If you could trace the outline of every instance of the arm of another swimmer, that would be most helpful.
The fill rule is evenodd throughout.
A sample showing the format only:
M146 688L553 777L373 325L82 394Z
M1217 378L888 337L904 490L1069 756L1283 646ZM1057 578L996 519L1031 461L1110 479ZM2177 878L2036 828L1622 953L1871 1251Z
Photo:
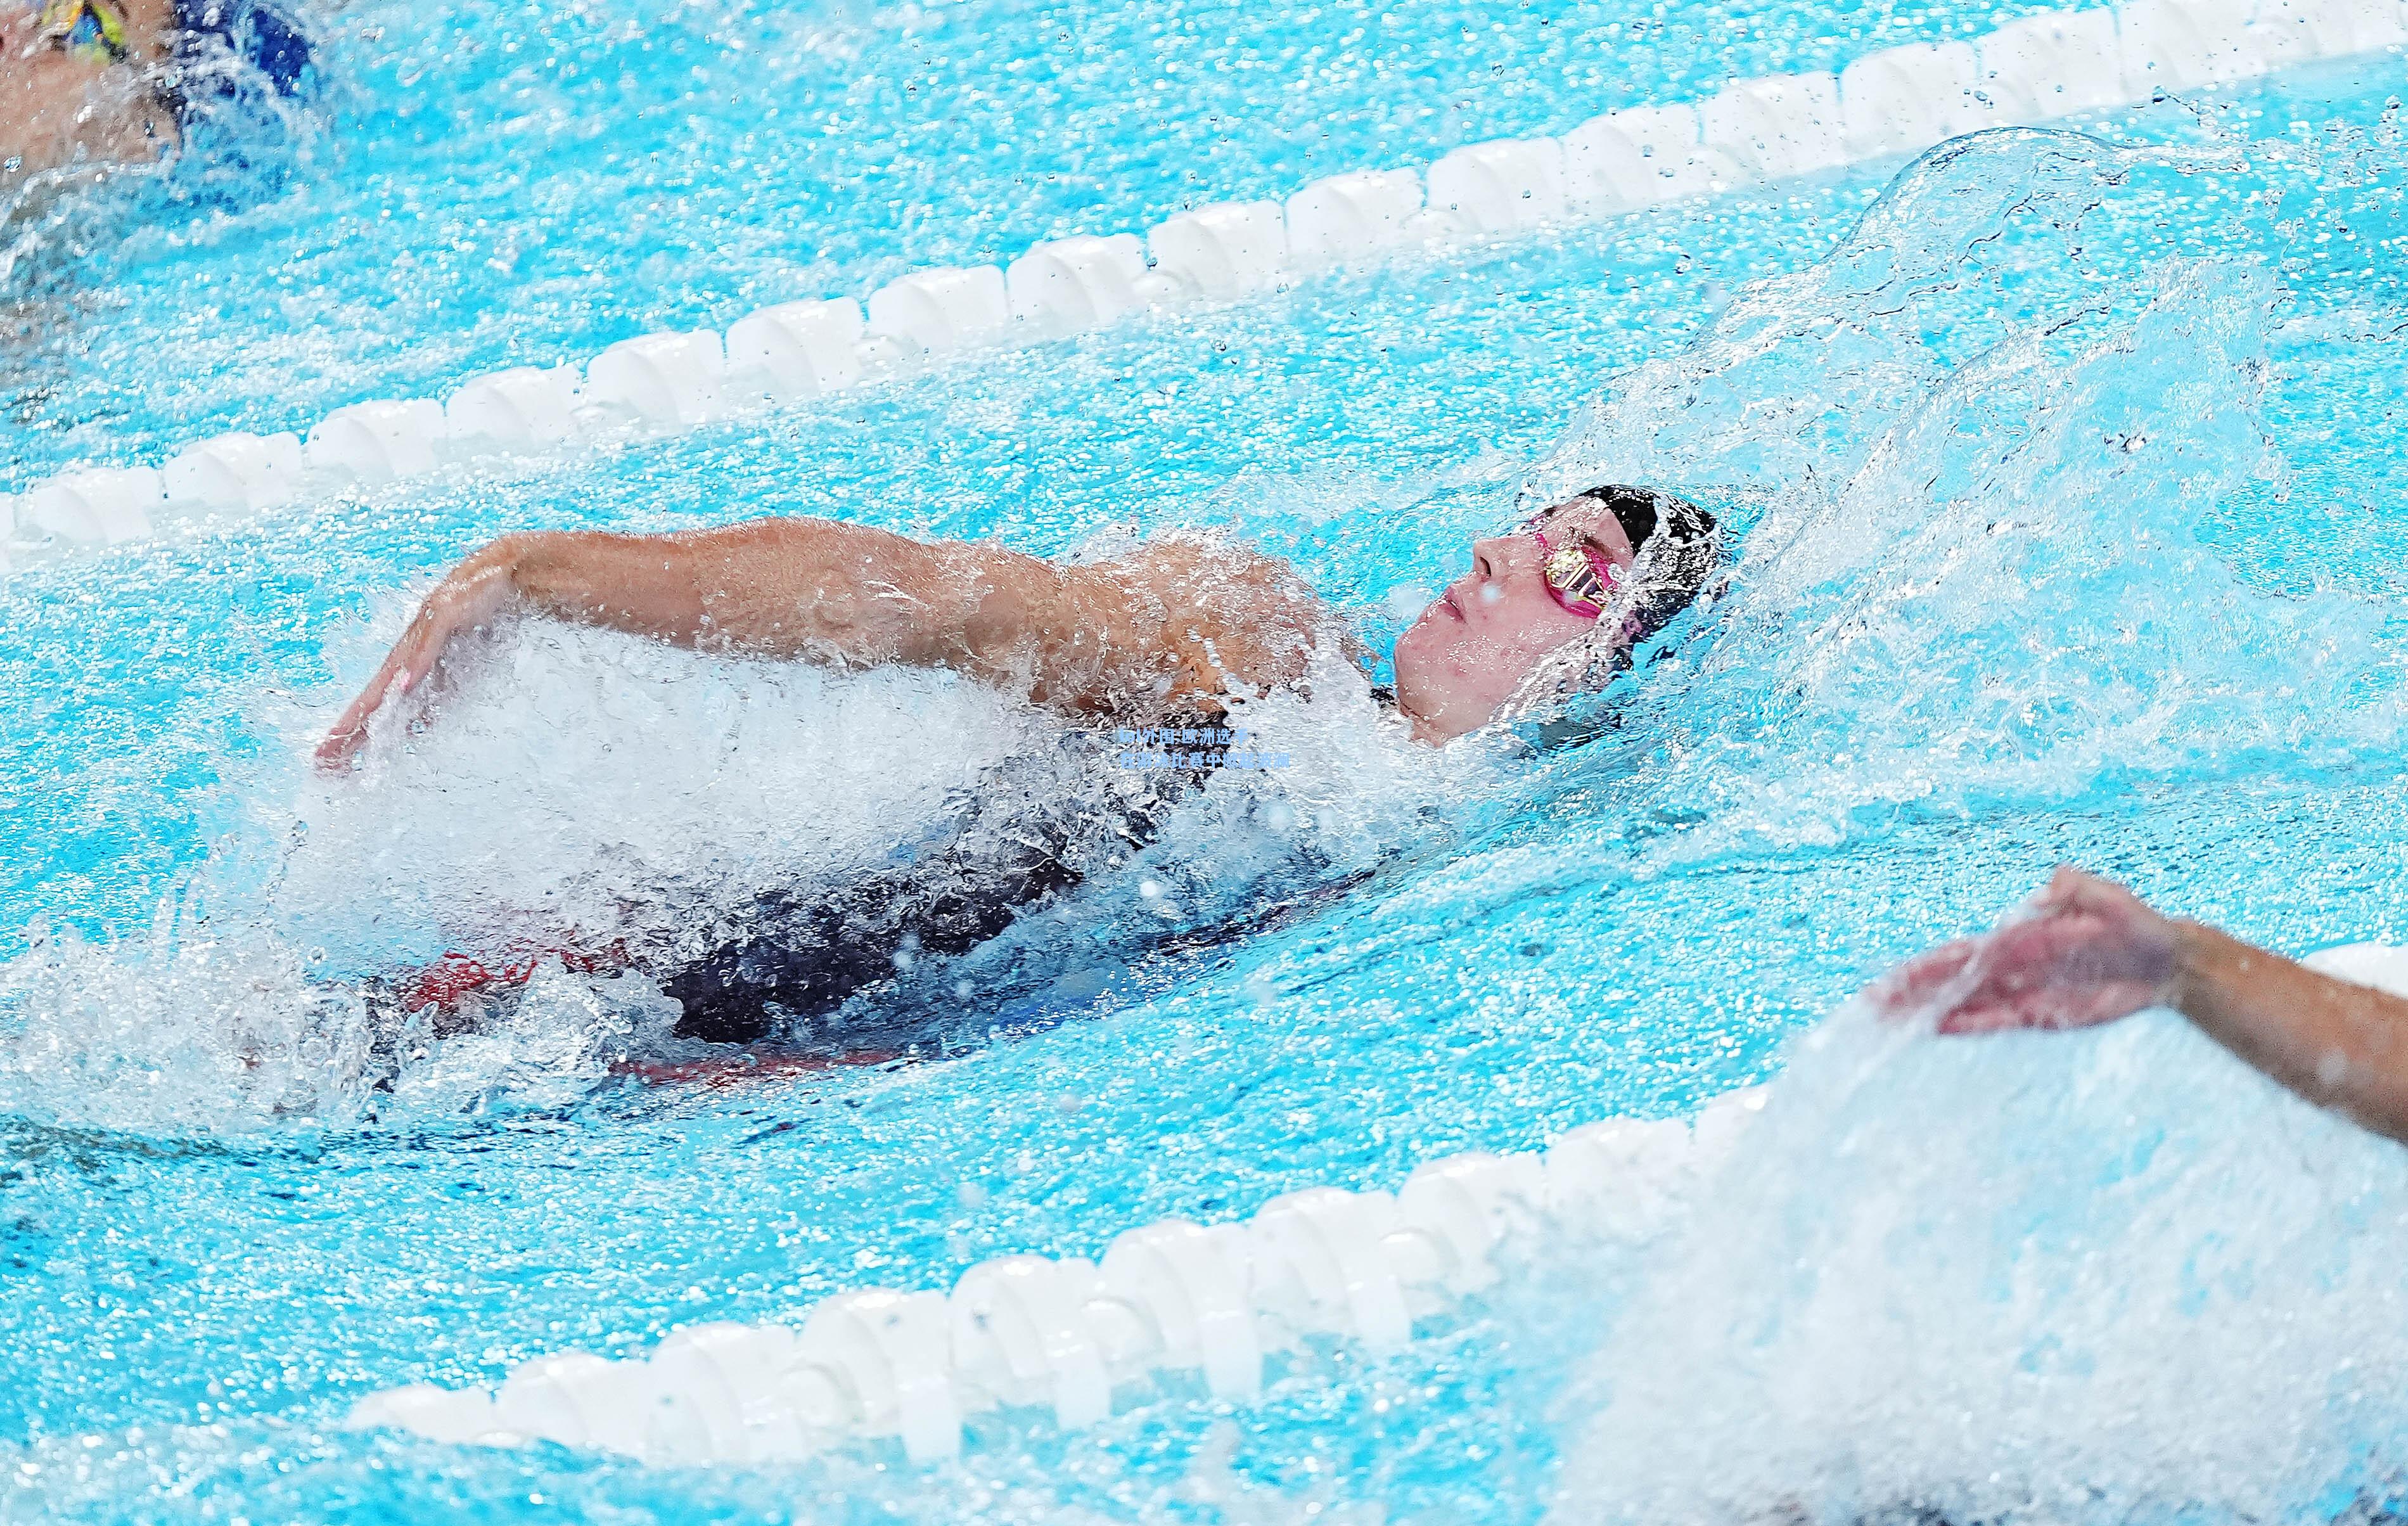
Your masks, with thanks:
M425 598L411 626L318 750L322 764L339 764L358 750L378 710L422 684L455 640L513 609L710 650L816 660L837 666L954 666L988 681L1024 684L1036 700L1077 715L1093 715L1152 685L1151 669L1166 660L1159 642L1145 640L1132 590L1107 569L1065 567L987 544L918 541L871 527L793 517L667 536L564 532L507 536L465 560Z
M2408 1144L2408 1001L2384 991L2328 976L2202 924L2184 922L2178 1010L2236 1055L2309 1101L2339 1112L2370 1130Z
M2065 867L2020 915L1985 936L1945 945L1910 960L1874 985L1867 996L1886 1016L1931 1015L1943 1034L2092 1026L2157 1005L2177 1010L2234 1054L2304 1098L2393 1139L2408 1142L2408 1000L2323 974L2200 923L2168 919L2121 887Z

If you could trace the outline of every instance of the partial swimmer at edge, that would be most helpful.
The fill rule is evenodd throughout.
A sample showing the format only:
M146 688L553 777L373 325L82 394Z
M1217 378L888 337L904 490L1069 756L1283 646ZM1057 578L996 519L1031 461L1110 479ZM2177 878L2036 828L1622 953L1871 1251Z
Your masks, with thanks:
M595 626L708 653L862 669L891 666L948 669L1083 726L1197 728L1212 735L1253 698L1308 688L1311 661L1333 653L1368 670L1374 656L1285 561L1216 540L1171 538L1096 565L1061 564L986 543L921 540L838 520L778 518L669 535L558 532L506 536L462 561L423 600L407 630L317 749L321 767L339 772L355 760L378 719L420 699L466 639L514 615ZM681 1003L681 1037L746 1044L818 1017L895 972L898 948L939 957L964 953L1079 885L1096 866L1149 842L1170 806L1206 777L1199 767L1120 778L1102 789L1064 788L1039 760L1009 765L895 868L841 886L762 892L731 935L704 950L585 929L509 958L454 955L380 984L388 1020L425 1013L437 1037L553 957L582 972L636 970ZM1597 686L1708 588L1726 557L1720 525L1697 504L1654 489L1608 484L1553 503L1509 532L1474 540L1469 568L1398 639L1383 709L1415 741L1434 746Z
M1867 988L1872 1009L1891 1021L1923 1021L1942 1035L1974 1035L2020 1030L2064 1031L2111 1023L2147 1010L2175 1011L2236 1057L2303 1099L2390 1140L2408 1144L2408 998L2315 969L2200 922L2167 916L2124 887L2064 865L2043 888L1988 934L1953 941L1908 959Z
M199 111L215 107L254 107L253 96L296 97L307 90L315 52L302 22L268 0L0 0L0 191L35 177L64 169L151 163L181 149Z

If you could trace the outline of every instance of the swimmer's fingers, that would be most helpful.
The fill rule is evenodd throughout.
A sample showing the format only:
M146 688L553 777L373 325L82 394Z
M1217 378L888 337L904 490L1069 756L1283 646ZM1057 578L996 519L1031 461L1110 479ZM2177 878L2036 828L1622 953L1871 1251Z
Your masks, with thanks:
M1982 941L1958 990L1938 1015L1937 1030L1944 1034L1975 1034L2011 1029L2059 1030L2107 1023L2164 1001L2171 991L2173 969L2172 942L2148 924L2136 922L2117 904L2104 914L2089 908L2050 911L2003 927Z
M370 720L394 694L398 653L389 655L370 683L352 699L316 749L316 760L321 769L338 769L348 764L367 741Z
M368 733L368 722L385 699L388 680L381 668L378 676L346 708L315 750L315 762L322 770L336 770L347 765L366 742Z
M331 771L338 770L347 765L365 742L366 735L366 720L353 718L351 710L345 714L320 742L314 752L314 761L321 770Z
M1935 1031L1946 1036L1975 1036L2012 1031L2064 1031L2103 1025L2163 1003L2156 986L2143 981L2096 982L2080 989L2037 986L2020 990L1991 992L1957 1004L1941 1017Z
M2056 1030L2106 1023L2171 999L2176 938L2172 925L2128 890L2070 867L2060 867L2043 888L1989 935L1953 942L1909 960L1868 988L1866 998L1879 1015L1892 1021L1928 1020L1942 1034L1974 1034L2016 1029Z
M379 671L347 707L316 750L316 761L322 769L337 770L348 765L368 740L370 720L389 702L414 688L409 637L403 643L388 655Z
M2127 887L2066 864L2057 866L2047 884L2020 909L2026 917L2079 914L2097 917L2111 923L2139 927L2166 920Z
M1949 986L1960 980L1982 944L1981 938L1964 938L1943 944L1910 958L1878 978L1863 991L1863 998L1885 1021L1906 1022L1925 1014L1946 997Z
M423 604L405 635L389 653L374 677L346 709L317 749L316 757L321 768L338 769L346 765L366 742L370 720L387 704L419 690L441 658L452 639L476 612L449 586L440 588Z

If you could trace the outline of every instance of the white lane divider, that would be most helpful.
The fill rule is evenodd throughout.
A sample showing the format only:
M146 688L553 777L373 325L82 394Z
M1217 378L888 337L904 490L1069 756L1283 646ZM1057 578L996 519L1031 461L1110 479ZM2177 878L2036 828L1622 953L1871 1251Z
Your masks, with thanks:
M1137 235L1124 234L1107 238L1077 237L1038 244L1006 266L1005 279L1011 318L1026 324L1033 334L1047 338L1063 337L1112 322L1148 306L1146 246Z
M1206 1227L1173 1218L1120 1234L1097 1261L1013 1255L970 1267L950 1292L870 1289L836 1294L809 1308L796 1324L708 1323L673 1332L646 1360L612 1360L573 1350L520 1363L493 1389L418 1385L383 1390L355 1404L345 1423L354 1429L396 1428L446 1443L513 1447L549 1441L668 1464L781 1461L861 1440L896 1439L915 1462L958 1456L965 1416L1006 1407L1047 1412L1065 1428L1096 1424L1111 1416L1114 1391L1159 1371L1197 1371L1214 1398L1242 1403L1261 1396L1268 1357L1322 1334L1391 1352L1412 1340L1414 1324L1496 1283L1499 1246L1548 1225L1638 1237L1663 1226L1700 1174L1725 1156L1765 1101L1761 1087L1715 1098L1694 1122L1616 1120L1570 1130L1541 1155L1463 1154L1423 1164L1396 1193L1315 1188L1275 1198L1247 1221Z
M302 494L306 468L301 440L288 433L265 437L245 433L229 433L202 442L169 460L162 470L163 496L168 504L233 505L246 511L260 511L291 502Z
M444 402L446 438L458 449L473 453L529 453L572 439L580 428L577 412L583 399L586 380L573 366L550 368L517 367L471 379Z
M1877 52L1848 65L1838 76L1839 98L1852 109L1843 111L1842 150L1849 159L1873 159L1914 151L1924 146L1996 124L2000 122L1983 92L1979 54L1970 43L1911 44Z
M1826 73L1769 77L1737 81L1698 106L1702 139L1739 165L1749 180L1763 181L1793 178L1835 168L1848 162L1838 78Z
M1004 271L992 266L940 268L907 275L872 293L867 301L867 335L893 340L904 354L914 358L978 348L1001 341L1009 332L1012 313Z
M1614 212L1695 198L1746 182L1743 171L1720 150L1704 143L1697 108L1687 104L1626 109L1596 118L1563 137L1568 196L1575 207Z
M370 400L337 410L312 428L304 443L306 459L314 470L330 478L374 485L422 475L437 468L449 426L443 407L433 400L413 398Z
M2105 8L2066 12L2044 12L2012 22L1982 40L1977 49L1983 95L2010 120L2040 120L2115 107L2137 94L2145 100L2151 87L2132 88L2119 61L2116 16Z
M1285 199L1284 213L1291 256L1298 270L1374 260L1383 252L1413 241L1425 197L1422 178L1412 169L1357 171L1330 177L1308 184Z
M1429 209L1452 214L1468 231L1501 233L1562 222L1569 209L1565 148L1556 138L1495 140L1454 151L1431 165L1426 177Z
M859 305L850 300L808 300L782 304L757 311L731 325L726 338L726 359L731 371L757 378L774 398L805 398L843 391L862 382L866 368L859 346L867 334L867 321Z
M143 539L152 532L152 515L165 504L165 481L163 472L150 468L101 468L72 470L53 477L22 496L14 516L18 527L93 544L112 545Z
M1224 203L1181 212L1147 233L1049 239L1009 264L912 272L868 295L866 312L851 299L789 302L751 314L727 331L652 334L613 344L585 367L509 370L467 380L448 400L382 399L338 409L309 430L296 468L288 435L228 435L193 446L170 471L79 467L0 501L0 557L143 540L191 517L238 518L316 494L410 480L461 460L554 451L586 434L682 431L761 404L827 396L982 348L1057 338L1185 301L1231 301L1323 267L1374 262L1398 248L1460 237L1509 235L1916 151L1979 127L2042 122L2254 78L2297 63L2389 50L2408 41L2408 0L2128 0L2117 7L2051 11L2018 19L1970 42L1912 43L1870 53L1840 71L1740 79L1707 100L1611 111L1559 137L1480 143L1450 152L1428 167L1358 171L1311 182L1280 203Z
M1278 202L1221 203L1175 215L1151 231L1148 240L1155 275L1194 297L1220 301L1233 300L1254 291L1275 286L1290 268L1291 246L1287 219Z
M724 342L719 332L705 330L644 335L609 346L586 367L585 400L601 409L624 413L664 432L681 432L726 415L729 408L724 386L727 371Z

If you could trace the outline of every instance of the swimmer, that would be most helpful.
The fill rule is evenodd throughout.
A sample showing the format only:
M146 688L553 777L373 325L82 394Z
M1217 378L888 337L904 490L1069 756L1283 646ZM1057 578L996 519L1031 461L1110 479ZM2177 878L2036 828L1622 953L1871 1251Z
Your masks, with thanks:
M262 85L273 94L290 97L301 93L312 53L302 27L265 0L0 0L0 186L62 168L153 162L181 146L194 111L211 102L240 101Z
M1304 684L1313 656L1334 653L1368 667L1369 653L1286 562L1214 540L1170 539L1096 565L1060 564L986 543L917 540L865 525L781 517L668 536L566 532L507 536L466 558L426 597L405 634L317 749L321 766L340 770L358 756L377 717L425 691L466 640L515 614L596 626L708 652L862 669L889 665L948 668L1087 726L1217 728L1244 699ZM438 1009L521 982L547 956L581 970L638 968L683 1006L683 1036L746 1044L770 1031L767 1012L810 1020L920 956L960 954L1152 835L1175 790L1197 783L1198 770L1169 778L1113 773L1082 795L1042 775L990 781L940 840L916 846L905 869L799 898L783 888L758 897L734 941L710 951L629 949L614 931L489 959L454 956L392 984L398 1010ZM1469 568L1397 641L1391 711L1415 741L1440 745L1566 689L1592 686L1698 597L1723 561L1719 525L1705 510L1661 491L1610 484L1555 502L1506 533L1474 541Z
M2336 979L2200 923L2166 917L2126 888L2062 866L2041 892L1992 933L1945 944L1910 959L1868 988L1867 998L1885 1017L1933 1020L1943 1035L2086 1028L2157 1007L2178 1012L2233 1054L2301 1097L2394 1140L2408 1142L2408 1001L2372 987Z
M924 542L871 527L812 518L770 518L709 530L653 536L567 531L507 536L466 559L423 601L406 634L317 750L321 763L337 768L355 756L383 707L420 689L461 639L515 612L601 626L705 651L810 661L845 669L894 665L951 668L1081 722L1134 726L1222 718L1232 700L1302 683L1313 652L1331 645L1360 664L1369 655L1285 562L1238 547L1193 540L1167 540L1099 565L1063 565L977 541ZM1716 522L1705 511L1666 493L1612 484L1550 505L1509 532L1472 542L1469 569L1419 613L1394 648L1393 709L1417 741L1441 744L1489 724L1548 660L1581 647L1610 667L1694 599L1721 557Z

